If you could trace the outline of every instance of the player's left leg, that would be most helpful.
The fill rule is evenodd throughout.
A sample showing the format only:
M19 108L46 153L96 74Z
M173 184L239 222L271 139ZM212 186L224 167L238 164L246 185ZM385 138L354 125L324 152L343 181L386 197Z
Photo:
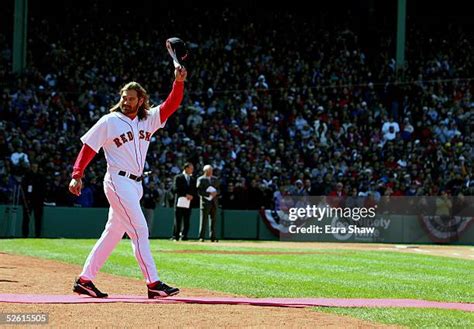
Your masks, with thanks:
M138 200L134 200L129 196L123 203L127 214L124 219L123 223L131 240L133 250L136 258L139 264L146 281L148 289L148 297L151 299L172 296L180 293L178 288L171 287L160 281L154 260L152 256L148 236L148 230L145 219Z

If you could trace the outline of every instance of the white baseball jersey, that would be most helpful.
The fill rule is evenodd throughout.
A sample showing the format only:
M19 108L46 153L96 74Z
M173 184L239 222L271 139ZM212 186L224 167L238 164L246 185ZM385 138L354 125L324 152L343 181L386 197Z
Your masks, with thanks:
M139 120L137 116L133 120L120 112L113 112L106 115L99 119L95 125L85 134L81 137L81 141L90 146L97 154L101 147L104 149L105 156L107 163L107 169L122 170L126 171L137 176L141 176L145 164L146 156L153 133L165 126L166 122L161 123L160 116L160 107L158 106L149 109L147 120Z
M112 251L121 240L126 231L131 240L134 253L147 283L153 283L160 279L152 256L148 239L149 235L146 221L140 206L140 200L143 194L143 187L141 182L119 175L119 171L125 171L136 176L142 176L144 165L152 134L157 130L164 127L166 120L163 124L160 119L160 106L149 109L147 119L139 121L137 117L132 120L120 112L113 112L104 116L81 138L82 142L88 145L97 153L103 147L107 163L107 172L104 178L104 191L110 205L108 221L104 231L89 255L85 263L80 277L84 279L93 280Z

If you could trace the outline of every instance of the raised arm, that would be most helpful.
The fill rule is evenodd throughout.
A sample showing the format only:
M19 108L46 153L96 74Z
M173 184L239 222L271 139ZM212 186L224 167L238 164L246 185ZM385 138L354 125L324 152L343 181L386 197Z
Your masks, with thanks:
M161 104L160 109L160 121L165 122L178 108L183 98L184 92L184 82L187 76L187 72L185 68L181 67L180 69L175 69L175 79L172 90L165 101Z

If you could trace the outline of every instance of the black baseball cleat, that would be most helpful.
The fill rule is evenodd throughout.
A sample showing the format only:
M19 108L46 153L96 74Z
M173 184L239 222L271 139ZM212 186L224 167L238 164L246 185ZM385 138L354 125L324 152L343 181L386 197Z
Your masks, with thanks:
M108 294L102 292L96 288L92 281L85 282L80 280L81 279L77 279L74 284L73 288L73 292L74 292L81 295L87 295L91 297L98 298L104 298L108 297Z
M177 288L171 287L160 281L155 282L155 283L148 285L148 298L151 299L160 298L177 295L179 293L179 289Z

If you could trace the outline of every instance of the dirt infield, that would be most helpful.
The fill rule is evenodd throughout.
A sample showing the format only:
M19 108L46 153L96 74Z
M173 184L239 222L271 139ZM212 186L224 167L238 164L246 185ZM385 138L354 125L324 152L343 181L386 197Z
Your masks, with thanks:
M191 304L147 305L117 303L103 305L99 304L73 305L62 304L38 305L13 304L1 303L2 313L19 312L49 313L49 326L88 327L118 326L123 327L222 327L243 327L342 328L346 327L357 328L394 328L394 326L381 325L348 317L316 312L309 309L266 307L235 305L205 305ZM73 279L80 271L80 267L48 260L0 253L0 291L4 293L27 294L68 294L71 290ZM137 295L147 293L144 283L138 280L100 273L96 281L100 288L109 293ZM196 289L182 289L180 296L231 296L223 293Z

